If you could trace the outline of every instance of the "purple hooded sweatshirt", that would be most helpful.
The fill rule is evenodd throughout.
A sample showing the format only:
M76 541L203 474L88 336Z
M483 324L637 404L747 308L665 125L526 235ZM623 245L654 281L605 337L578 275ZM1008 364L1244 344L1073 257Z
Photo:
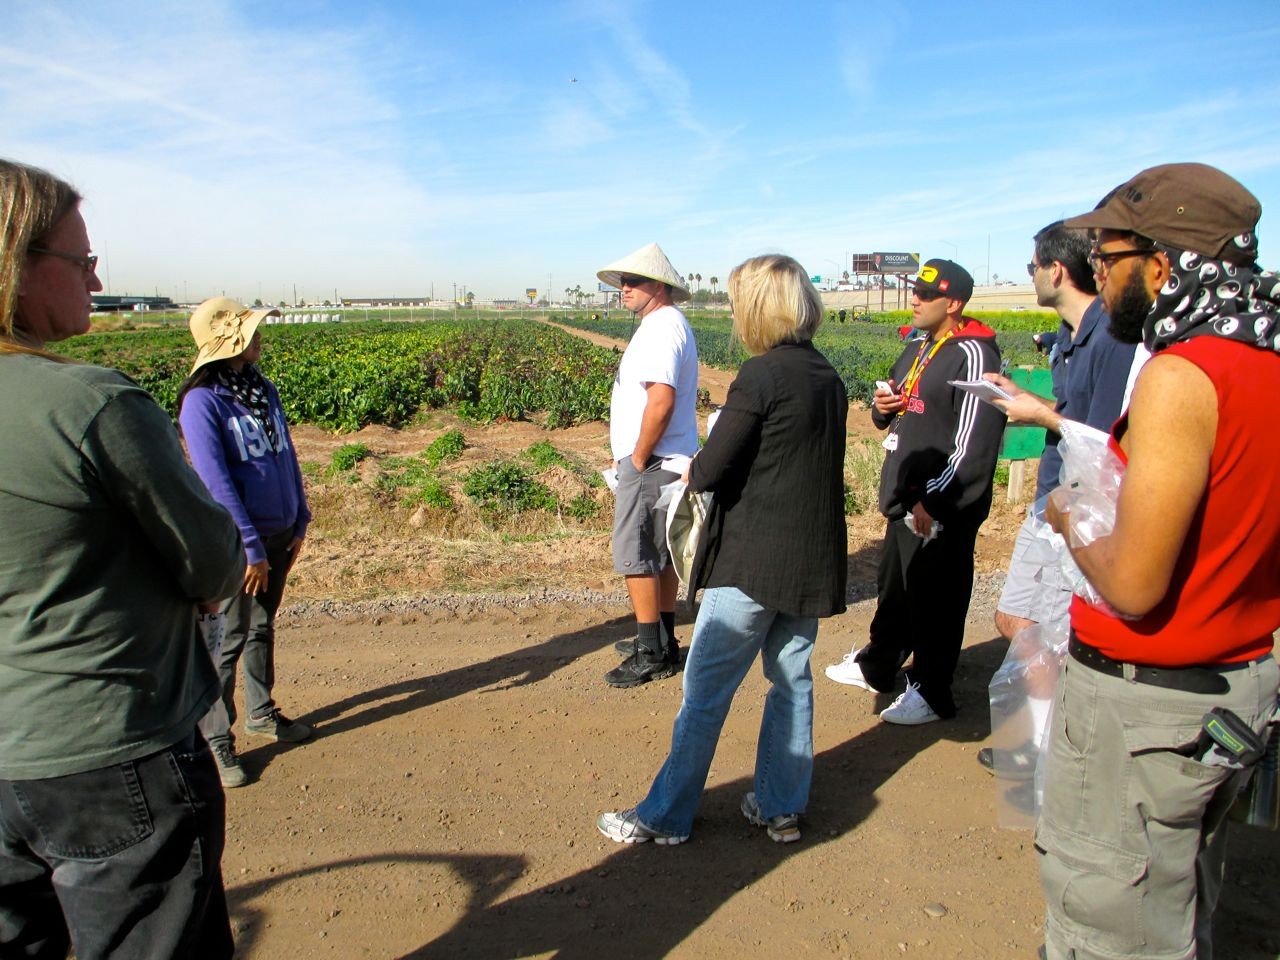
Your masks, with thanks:
M302 538L311 518L296 457L279 397L274 385L267 381L270 413L275 422L278 443L274 450L258 419L236 400L229 389L214 383L192 389L184 396L179 420L194 469L206 485L213 497L231 513L244 541L247 562L254 565L267 559L262 539L290 531Z

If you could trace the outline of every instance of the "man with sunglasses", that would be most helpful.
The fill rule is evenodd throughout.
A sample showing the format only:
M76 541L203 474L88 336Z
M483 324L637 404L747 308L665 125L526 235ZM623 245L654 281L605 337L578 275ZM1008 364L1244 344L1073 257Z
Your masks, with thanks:
M1071 552L1108 607L1072 600L1069 653L1052 720L1043 807L1035 838L1047 902L1046 953L1049 958L1211 957L1211 922L1223 875L1226 816L1255 761L1280 685L1271 636L1280 624L1280 520L1273 494L1280 485L1280 448L1271 436L1270 413L1280 392L1280 277L1257 266L1259 202L1233 178L1204 164L1180 163L1149 168L1107 195L1093 212L1065 221L1068 226L1096 231L1092 260L1117 339L1144 343L1154 354L1137 380L1129 409L1112 428L1111 447L1125 466L1112 533ZM1071 516L1055 491L1046 516L1071 544Z
M674 633L678 580L666 543L666 526L653 509L662 486L679 478L681 471L662 461L696 454L699 448L696 408L698 371L696 341L684 315L674 304L690 299L689 289L656 243L643 247L598 272L598 279L619 289L621 303L641 320L621 359L611 398L610 440L617 480L612 546L615 572L624 576L636 620L636 638L623 644L626 659L604 678L613 687L629 687L672 676L679 668L679 650Z
M1040 461L1035 498L1039 502L1058 486L1062 460L1057 451L1059 425L1065 419L1081 422L1107 432L1125 408L1136 374L1149 354L1139 345L1118 342L1110 333L1108 315L1099 297L1090 258L1091 243L1086 230L1069 229L1060 220L1040 230L1034 237L1033 259L1027 266L1040 306L1052 308L1062 320L1050 355L1054 402L1047 401L994 373L986 376L1015 397L1012 401L996 401L1011 423L1041 426L1048 432ZM1036 530L1043 525L1029 514L1017 535L1005 583L996 609L995 624L1002 637L1011 640L1028 625L1065 621L1072 592L1062 577L1057 552ZM1034 692L1029 701L1035 732L1024 746L1001 760L1002 772L1024 771L1028 777L1035 773L1039 736L1046 725L1052 687ZM992 748L982 748L977 757L987 769L995 769Z
M957 711L951 688L972 589L976 535L991 505L993 476L1004 423L1003 413L949 382L977 380L1000 367L994 331L962 313L974 290L971 274L951 260L928 260L913 282L913 325L924 337L909 342L892 369L889 382L875 391L872 418L877 428L888 429L880 487L880 511L888 520L878 573L878 608L870 626L870 643L825 670L830 680L879 692L894 690L898 672L909 655L914 657L905 692L879 715L888 723L916 725L953 717Z

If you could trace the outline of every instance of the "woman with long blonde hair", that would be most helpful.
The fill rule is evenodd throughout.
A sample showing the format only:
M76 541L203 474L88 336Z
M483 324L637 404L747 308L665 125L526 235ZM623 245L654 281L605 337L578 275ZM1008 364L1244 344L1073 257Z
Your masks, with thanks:
M693 574L693 589L705 588L684 673L684 699L675 722L670 753L646 797L636 808L600 815L597 828L614 841L677 844L688 838L722 727L735 692L758 655L770 684L761 724L753 788L741 800L741 812L777 843L798 841L812 774L812 679L809 663L820 619L845 611L847 548L843 501L843 471L847 394L837 372L810 342L823 317L820 299L800 264L788 256L769 255L753 258L736 267L728 279L735 335L753 355L742 365L707 443L689 466L689 489L715 493Z

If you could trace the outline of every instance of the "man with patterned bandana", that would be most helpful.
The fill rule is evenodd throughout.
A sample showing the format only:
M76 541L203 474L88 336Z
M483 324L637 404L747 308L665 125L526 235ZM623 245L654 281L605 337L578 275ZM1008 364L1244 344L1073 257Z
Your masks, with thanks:
M1117 340L1145 343L1154 355L1138 378L1128 413L1113 426L1110 445L1125 466L1112 533L1071 552L1110 609L1072 600L1069 653L1052 720L1043 807L1035 838L1047 904L1046 955L1053 960L1114 960L1138 957L1210 960L1212 952L1211 922L1223 875L1226 816L1246 778L1275 705L1280 678L1271 638L1280 623L1280 517L1273 496L1280 483L1280 455L1267 414L1280 394L1280 278L1257 267L1256 225L1262 210L1256 198L1227 174L1202 164L1180 163L1149 168L1107 195L1094 211L1065 222L1096 231L1092 261ZM1062 533L1072 524L1060 489L1051 496L1047 519Z

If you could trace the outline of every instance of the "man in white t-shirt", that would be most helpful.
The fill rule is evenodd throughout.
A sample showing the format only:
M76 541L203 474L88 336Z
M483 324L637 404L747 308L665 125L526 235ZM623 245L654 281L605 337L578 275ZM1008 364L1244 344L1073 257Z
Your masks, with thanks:
M681 470L669 470L663 461L673 457L691 457L700 449L696 417L697 353L694 336L683 313L673 305L689 299L689 290L656 243L650 244L598 272L599 279L621 290L621 303L641 320L621 360L611 398L610 441L618 479L612 547L615 571L624 576L636 620L636 637L626 643L627 659L604 677L611 686L628 687L674 675L679 666L679 650L673 633L678 582L665 541L665 522L653 511L661 486L679 478Z

